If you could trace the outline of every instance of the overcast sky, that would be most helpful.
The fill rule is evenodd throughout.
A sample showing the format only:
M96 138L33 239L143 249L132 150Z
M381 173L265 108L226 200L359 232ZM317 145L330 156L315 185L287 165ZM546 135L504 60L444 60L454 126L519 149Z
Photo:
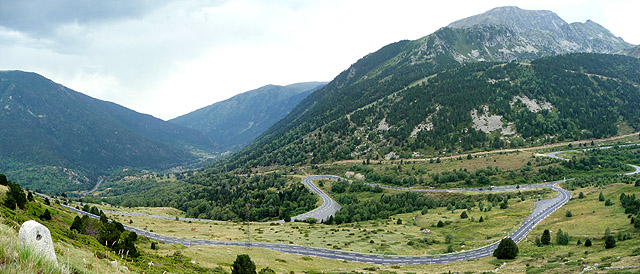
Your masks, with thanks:
M117 103L138 111L164 119L170 119L245 91L269 84L283 85L306 81L329 81L361 57L389 43L404 39L416 39L431 33L455 20L477 14L498 6L514 5L522 8L551 10L568 22L583 22L590 19L602 25L629 43L640 44L639 18L640 0L565 0L508 1L498 0L468 1L382 0L210 0L165 1L101 0L92 1L62 0L0 0L0 70L22 70L35 72L75 90L97 98Z

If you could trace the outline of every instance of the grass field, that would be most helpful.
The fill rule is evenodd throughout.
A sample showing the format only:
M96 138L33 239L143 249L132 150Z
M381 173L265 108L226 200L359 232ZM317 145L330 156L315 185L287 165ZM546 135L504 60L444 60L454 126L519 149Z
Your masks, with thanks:
M615 184L602 188L589 187L572 191L573 199L542 222L519 244L520 254L516 260L497 260L491 257L471 261L446 264L413 266L381 266L289 254L256 248L196 246L186 247L179 245L159 243L159 250L146 250L161 255L173 254L177 251L193 259L200 265L208 267L221 267L228 270L237 254L249 254L259 268L268 266L280 273L291 271L297 272L322 271L330 273L355 271L385 273L420 273L475 272L493 270L506 263L498 273L577 273L586 267L598 263L600 267L640 266L640 234L632 228L624 211L617 202L620 193L640 193L640 188L622 184ZM503 211L495 208L490 212L471 212L469 217L488 216L488 221L482 224L459 219L460 209L453 214L443 208L431 210L428 214L422 215L418 212L393 216L404 220L402 225L397 225L394 220L374 221L336 226L328 226L317 224L293 223L273 225L265 224L251 224L251 235L254 240L291 242L311 246L313 241L329 243L343 250L364 251L409 254L442 253L445 246L444 241L446 234L454 234L453 245L460 251L463 241L467 249L490 241L483 240L487 235L501 238L508 227L517 225L530 209L534 199L529 199L522 202L510 201L510 208ZM210 235L233 235L239 240L244 240L245 226L241 224L218 223L214 224L152 220L134 219L134 223L143 222L160 230L169 229L193 237L206 237ZM620 242L612 249L604 249L602 238L608 226L614 235L619 231L632 233L632 239ZM407 239L425 237L419 230L423 225L434 232L426 236L438 240L442 243L417 248L406 245ZM535 247L534 240L545 229L552 230L552 246ZM555 245L555 232L559 229L568 232L572 238L568 246ZM431 223L440 219L448 219L453 221L451 225L441 228L430 227ZM598 202L599 191L616 203L612 206L604 206L604 202ZM590 248L575 245L578 238L583 242L587 237L593 240L594 245ZM577 199L579 191L586 195L586 199ZM573 211L573 217L565 217L566 210ZM386 248L379 247L378 243L389 244ZM371 239L377 244L367 244Z
M444 253L449 244L457 251L477 247L495 242L516 228L530 213L537 197L532 196L523 201L516 197L509 201L509 208L504 210L494 206L489 212L479 212L477 208L473 211L468 212L469 218L460 219L461 209L450 211L443 207L431 210L423 216L420 211L396 215L389 219L337 225L331 225L299 223L250 223L250 232L252 241L296 244L359 252L385 254L401 254L412 255ZM247 224L228 222L190 222L111 214L112 218L124 223L132 221L131 225L165 235L188 238L218 240L245 241L247 237ZM438 221L451 222L443 227L436 227ZM161 209L156 209L154 215L168 215ZM431 233L425 234L423 229L429 229ZM447 234L454 238L447 241ZM397 225L397 219L401 219L402 223ZM478 222L481 216L485 222ZM429 239L428 244L423 239Z

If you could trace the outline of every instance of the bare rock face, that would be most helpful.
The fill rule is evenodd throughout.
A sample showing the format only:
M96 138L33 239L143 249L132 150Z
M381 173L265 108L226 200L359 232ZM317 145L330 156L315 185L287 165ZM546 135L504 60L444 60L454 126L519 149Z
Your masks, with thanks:
M23 223L19 231L19 243L21 247L29 247L33 248L35 252L41 254L45 257L53 261L57 264L57 258L55 252L53 243L49 229L43 225L33 220L30 220L24 223Z

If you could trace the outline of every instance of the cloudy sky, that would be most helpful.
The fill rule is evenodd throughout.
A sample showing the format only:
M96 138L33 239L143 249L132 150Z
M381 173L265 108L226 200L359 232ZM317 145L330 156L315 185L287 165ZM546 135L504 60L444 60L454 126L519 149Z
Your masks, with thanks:
M183 1L141 0L78 1L74 0L0 0L0 70L17 70L33 71L73 89L97 98L114 102L163 119L169 119L246 91L268 84L284 85L304 81L328 81L361 57L389 43L404 39L416 39L429 34L455 20L480 13L497 6L514 5L527 9L553 10L567 22L593 20L632 44L640 44L639 18L640 0L567 0L507 1L499 0L467 1L381 0L189 0Z

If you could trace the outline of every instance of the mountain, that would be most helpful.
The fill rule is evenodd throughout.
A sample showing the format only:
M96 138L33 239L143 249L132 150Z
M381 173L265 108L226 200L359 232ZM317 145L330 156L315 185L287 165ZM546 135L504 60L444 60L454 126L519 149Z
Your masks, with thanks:
M307 97L283 119L268 130L253 143L220 163L230 166L246 168L256 166L314 163L363 157L386 157L389 152L364 153L378 143L383 147L388 140L383 142L384 133L399 129L389 122L405 123L403 135L411 135L415 121L400 120L388 121L384 118L392 109L394 100L401 100L406 92L417 86L421 87L430 82L433 77L443 77L476 62L500 62L527 61L554 55L579 52L613 53L633 47L600 26L592 22L568 24L551 12L522 10L514 7L503 7L494 9L483 14L458 21L431 34L413 41L401 41L390 44L360 59L322 88ZM407 140L392 140L393 145L401 147L400 151L414 155L441 152L444 146L458 151L460 146L457 139L443 140L441 144L411 145L415 147L425 146L422 152L410 150ZM421 102L419 111L432 113L440 107L432 102ZM467 109L475 108L479 117L483 115L483 100L468 102ZM464 93L473 93L474 89L455 90L458 97L449 99L464 102L468 100ZM441 121L460 123L470 126L471 112L459 117L460 121ZM585 134L575 137L616 134L609 129L604 132L598 130L595 135ZM377 134L357 131L373 124ZM421 118L424 122L423 129L428 129L430 124L426 116ZM365 115L363 111L376 113L375 117ZM536 135L529 143L545 137ZM487 134L474 130L466 133ZM491 145L483 141L477 144L484 146ZM435 97L447 95L430 93ZM354 119L365 119L355 123ZM632 66L629 73L635 73ZM539 97L526 97L533 100ZM558 113L551 111L552 116ZM597 90L604 91L600 86Z
M236 150L245 146L267 129L288 114L298 103L312 92L327 84L320 82L307 82L283 86L269 85L237 95L229 99L208 106L170 120L170 122L200 131L218 143L223 150Z
M200 132L157 119L149 115L141 114L116 104L95 99L72 90L34 73L18 71L1 71L0 76L0 124L3 129L0 135L0 168L28 187L52 190L88 189L92 183L90 179L106 174L114 168L123 167L162 169L183 165L197 160L192 151L212 152L216 149L215 143ZM39 185L24 174L20 173L26 166L36 172L47 172L53 176L75 178L67 181L67 185L61 186L47 180L46 185Z
M554 13L550 11L540 11L524 10L517 7L500 7L488 11L482 14L470 17L451 23L448 27L456 29L503 29L509 37L499 35L493 42L485 41L481 44L482 48L477 48L468 52L461 51L459 58L492 60L491 55L502 55L501 60L516 60L520 54L527 53L533 56L542 56L550 54L563 54L577 52L615 53L633 46L625 42L622 38L616 37L608 30L595 22L588 20L584 23L567 23Z
M622 54L630 56L637 58L640 58L640 46L637 46L635 47L623 50L621 53Z

